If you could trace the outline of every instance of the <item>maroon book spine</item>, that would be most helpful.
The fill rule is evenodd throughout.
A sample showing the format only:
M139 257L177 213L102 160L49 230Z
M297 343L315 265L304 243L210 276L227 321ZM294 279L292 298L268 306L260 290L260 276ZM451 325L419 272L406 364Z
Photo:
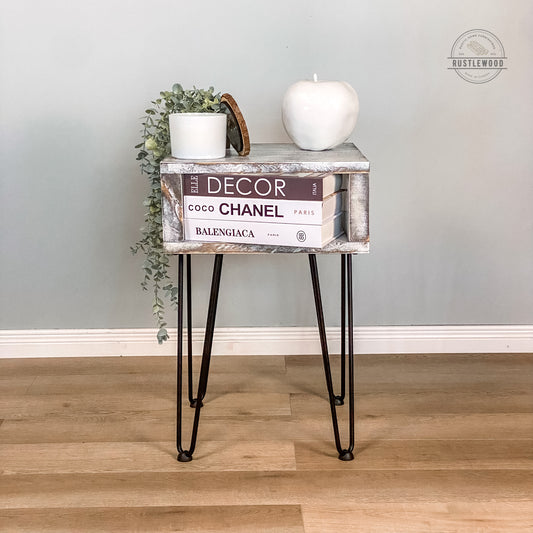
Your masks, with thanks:
M330 174L316 175L318 174L308 175L303 174L297 175L248 175L238 174L234 175L222 174L183 174L183 195L188 196L243 198L289 200L297 200L304 201L308 200L323 201L323 180L335 178Z

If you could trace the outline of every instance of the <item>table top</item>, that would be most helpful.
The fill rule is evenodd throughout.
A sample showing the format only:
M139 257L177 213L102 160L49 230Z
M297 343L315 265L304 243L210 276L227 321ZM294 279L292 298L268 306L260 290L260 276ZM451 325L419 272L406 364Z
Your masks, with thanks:
M289 143L258 143L251 145L251 151L249 155L244 157L232 152L222 159L206 160L185 160L169 157L164 159L161 164L161 173L243 173L261 173L268 174L304 172L357 173L357 172L369 172L370 164L368 160L353 143L345 143L331 150L319 151L300 150L296 145Z

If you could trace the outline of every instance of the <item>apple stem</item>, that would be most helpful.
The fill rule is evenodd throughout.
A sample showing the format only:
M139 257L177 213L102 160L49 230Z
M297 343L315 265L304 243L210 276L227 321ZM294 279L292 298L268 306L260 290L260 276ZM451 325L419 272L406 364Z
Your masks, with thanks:
M314 73L313 77L313 81L316 82L318 81L318 77L316 73Z

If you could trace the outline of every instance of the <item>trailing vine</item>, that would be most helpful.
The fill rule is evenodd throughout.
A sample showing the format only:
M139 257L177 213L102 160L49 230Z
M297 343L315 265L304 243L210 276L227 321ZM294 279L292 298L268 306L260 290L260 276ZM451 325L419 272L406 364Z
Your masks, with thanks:
M165 317L165 300L175 309L177 305L177 288L169 273L170 259L163 249L160 171L160 163L171 153L170 142L169 115L173 113L190 112L220 112L220 93L214 94L214 88L184 90L180 84L173 84L171 91L162 91L159 98L151 102L153 107L146 109L142 124L142 142L134 147L139 150L136 160L140 162L141 174L145 174L149 183L149 192L143 203L147 210L139 241L131 249L133 254L143 251L145 258L142 267L144 275L141 285L142 289L147 291L151 285L153 292L152 311L158 327L157 339L160 344L169 339Z

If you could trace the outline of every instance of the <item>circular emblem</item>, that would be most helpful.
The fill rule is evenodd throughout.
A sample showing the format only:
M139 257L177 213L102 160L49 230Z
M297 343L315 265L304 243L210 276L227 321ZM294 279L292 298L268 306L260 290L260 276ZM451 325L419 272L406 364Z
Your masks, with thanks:
M297 232L296 236L298 241L300 242L304 242L306 239L306 235L304 231L302 230L301 230Z
M455 42L452 47L451 54L449 58L450 64L449 69L453 69L460 77L469 82L478 84L485 83L490 81L499 75L501 71L506 69L506 58L504 49L502 43L495 35L488 31L479 29L474 29L463 33Z

